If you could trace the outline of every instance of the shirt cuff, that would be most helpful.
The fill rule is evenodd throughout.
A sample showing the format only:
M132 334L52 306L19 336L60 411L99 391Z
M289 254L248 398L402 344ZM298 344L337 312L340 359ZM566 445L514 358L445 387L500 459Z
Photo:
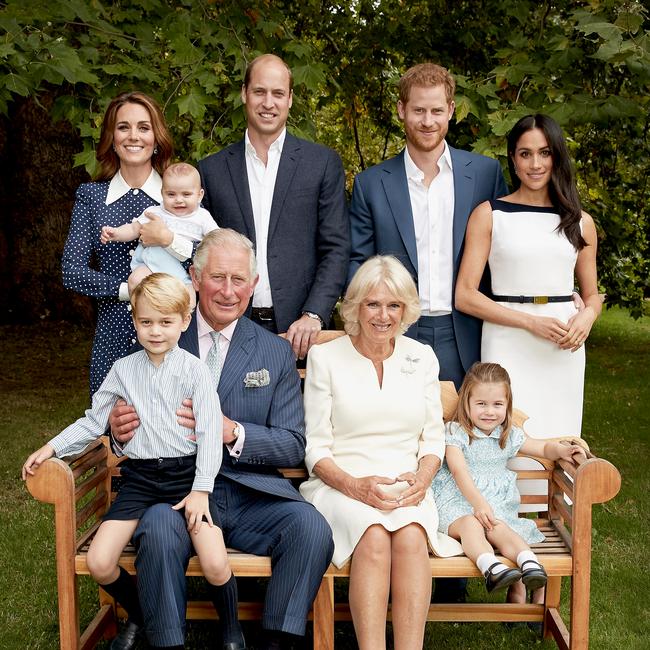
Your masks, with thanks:
M118 296L120 301L129 301L129 292L128 285L126 282L122 282L119 286L119 291Z
M164 249L174 257L180 261L183 262L192 257L193 247L192 241L185 238L175 233L174 232L172 243Z
M245 438L245 428L241 423L237 423L239 426L239 434L237 438L234 443L226 444L226 446L231 456L237 459L240 457L243 449Z

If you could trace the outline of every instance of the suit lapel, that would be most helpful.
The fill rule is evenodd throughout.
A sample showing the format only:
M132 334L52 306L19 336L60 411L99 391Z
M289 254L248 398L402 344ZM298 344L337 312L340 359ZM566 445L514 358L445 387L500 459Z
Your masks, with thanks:
M178 346L197 357L200 357L198 339L197 320L195 315L191 320L189 325L186 331L181 333Z
M232 183L246 229L246 235L255 245L256 241L254 220L248 180L245 155L245 142L242 140L228 150L227 163ZM216 182L220 182L219 178Z
M404 164L404 152L386 162L383 167L383 172L381 180L389 207L398 229L409 258L417 274L418 267L417 260L417 250L412 211L407 179Z
M234 386L239 382L242 381L246 370L250 370L249 365L249 360L255 349L255 334L253 326L247 318L241 317L238 321L231 341L228 350L222 370L218 387L219 397L223 405Z
M465 234L467 224L472 207L475 179L471 163L471 157L465 156L466 152L449 147L452 161L454 182L454 205L453 228L453 253L454 269L457 269L460 262L460 253Z
M280 159L273 195L269 221L268 236L269 242L272 238L280 217L287 193L290 187L301 157L301 147L299 139L287 132Z

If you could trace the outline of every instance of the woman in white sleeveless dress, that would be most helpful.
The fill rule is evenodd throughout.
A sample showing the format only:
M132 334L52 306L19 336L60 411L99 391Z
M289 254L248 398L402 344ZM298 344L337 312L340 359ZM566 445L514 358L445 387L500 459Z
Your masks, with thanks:
M473 211L468 224L465 248L456 287L456 308L484 320L480 360L502 364L511 375L514 405L530 416L524 427L532 437L581 436L585 358L583 345L602 307L597 287L596 260L597 236L593 219L581 209L568 150L560 127L551 117L538 114L521 118L508 136L508 162L515 191L502 199L481 204ZM491 272L492 298L479 291L479 282L487 263ZM572 296L576 279L585 309L576 309Z

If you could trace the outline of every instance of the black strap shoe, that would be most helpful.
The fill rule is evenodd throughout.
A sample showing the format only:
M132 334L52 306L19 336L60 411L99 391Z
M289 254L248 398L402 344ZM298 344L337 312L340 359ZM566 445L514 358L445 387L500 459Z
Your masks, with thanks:
M135 647L138 640L142 634L143 628L132 621L127 621L125 625L113 640L110 646L110 650L131 650Z
M504 589L512 584L522 578L522 573L519 568L507 568L498 573L492 573L492 569L499 564L499 562L492 564L484 574L485 578L486 589L488 593L499 590Z
M536 561L532 560L526 560L521 564L522 576L522 580L528 590L533 591L546 585L547 579L547 575L543 566ZM533 565L529 568L523 568L528 564Z

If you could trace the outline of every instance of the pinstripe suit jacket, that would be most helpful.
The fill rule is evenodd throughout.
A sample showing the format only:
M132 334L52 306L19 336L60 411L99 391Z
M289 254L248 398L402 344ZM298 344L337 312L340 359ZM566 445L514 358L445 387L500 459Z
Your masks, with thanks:
M295 500L303 500L298 491L278 473L276 468L296 466L303 461L305 448L304 413L299 377L296 370L295 359L289 343L242 316L237 323L220 376L218 391L223 413L231 419L241 423L245 428L245 439L241 456L235 459L225 447L220 475L261 492ZM196 318L193 319L179 341L179 346L199 357L199 351ZM245 386L244 380L247 373L265 368L269 372L270 382L267 386L251 388Z

